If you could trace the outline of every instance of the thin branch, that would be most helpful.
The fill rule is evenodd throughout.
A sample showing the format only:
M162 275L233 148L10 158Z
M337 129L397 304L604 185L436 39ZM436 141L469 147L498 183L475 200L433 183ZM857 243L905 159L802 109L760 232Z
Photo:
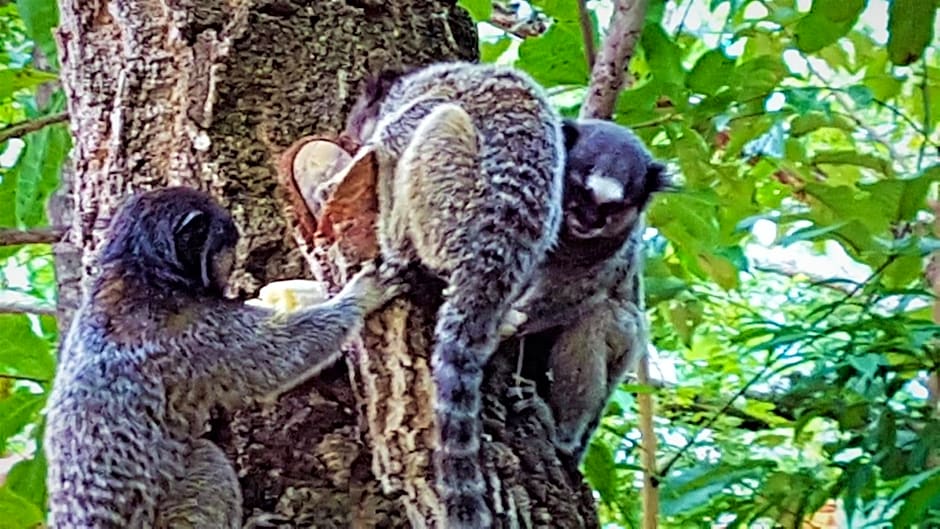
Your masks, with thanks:
M590 87L586 100L581 109L580 118L608 119L612 116L617 97L624 84L626 67L633 54L643 26L648 0L615 0L613 15L607 36L598 54L591 74Z
M52 381L48 379L42 379L26 376L6 374L0 373L0 379L3 379L15 381L28 381L40 384L47 384Z
M47 315L56 316L56 311L55 306L45 304L39 301L27 300L18 299L20 300L0 300L0 314L17 314L28 313L42 315Z
M578 0L579 19L584 45L584 50L587 64L589 68L593 70L595 63L596 52L595 47L593 25L587 5L587 0Z
M684 30L685 25L690 12L693 5L695 3L694 0L689 0L686 6L686 8L680 21L679 25L678 25L674 34L674 37L678 38Z
M0 229L0 246L6 246L26 244L49 244L57 242L62 238L64 231L57 228L37 228L28 230L8 229Z
M656 529L658 525L659 501L659 493L658 489L659 479L656 464L657 440L653 426L654 408L654 399L651 393L642 392L637 395L639 427L641 435L641 456L643 471L643 484L642 495L643 529ZM637 377L640 384L646 385L650 382L648 353L641 357L638 368Z
M0 144L12 138L21 137L31 132L37 131L47 126L67 121L70 118L67 112L60 113L42 117L37 119L19 122L2 129L0 129Z
M922 65L923 69L921 86L923 110L924 115L923 124L925 138L918 151L917 168L918 172L922 170L924 157L927 144L931 130L931 102L929 94L929 72L926 57L927 53L922 53Z
M546 19L540 12L534 10L530 16L524 19L520 17L518 10L511 7L502 5L499 3L492 3L493 10L490 18L488 22L494 26L518 38L523 39L537 37L543 34L546 30L548 26Z

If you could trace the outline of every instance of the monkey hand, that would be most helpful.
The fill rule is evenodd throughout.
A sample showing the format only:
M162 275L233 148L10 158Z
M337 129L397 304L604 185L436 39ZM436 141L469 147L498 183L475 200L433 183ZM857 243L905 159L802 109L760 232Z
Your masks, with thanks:
M380 308L391 300L407 291L407 285L403 277L380 272L372 261L363 264L361 269L344 287L339 297L352 296L359 300L359 304L366 315Z
M257 298L245 302L250 305L268 308L281 312L290 312L302 308L319 304L329 299L329 295L325 282L310 280L286 280L273 282L261 288Z

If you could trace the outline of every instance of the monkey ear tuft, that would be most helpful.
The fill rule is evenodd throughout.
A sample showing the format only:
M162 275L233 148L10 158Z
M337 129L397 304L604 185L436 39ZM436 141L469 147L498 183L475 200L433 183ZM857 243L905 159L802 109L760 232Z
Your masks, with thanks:
M562 131L564 136L565 146L566 150L571 150L580 137L580 132L576 120L564 119L562 123Z
M646 188L648 193L651 194L661 191L673 189L673 184L666 170L666 166L660 162L652 161L648 166L646 176Z
M202 210L194 209L186 213L177 224L173 236L176 259L183 269L184 273L190 278L197 277L204 287L208 287L210 283L208 263L208 251L211 220L208 214Z

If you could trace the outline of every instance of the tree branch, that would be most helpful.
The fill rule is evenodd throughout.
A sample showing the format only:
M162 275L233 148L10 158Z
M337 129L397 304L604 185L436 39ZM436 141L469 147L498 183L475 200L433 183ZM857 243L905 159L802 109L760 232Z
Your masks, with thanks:
M0 144L12 138L21 137L27 134L41 129L47 126L67 121L70 118L67 112L60 113L42 117L37 119L19 122L2 129L0 129Z
M583 38L586 61L589 68L593 70L595 63L596 52L595 47L593 26L589 11L586 4L586 0L578 0L579 21Z
M47 384L52 381L48 379L41 379L32 377L17 375L6 374L0 373L0 379L15 381L28 381L40 384Z
M657 440L653 426L654 406L654 401L652 393L638 393L637 398L639 427L641 435L641 456L643 471L643 489L642 493L643 529L656 529L658 525L659 502L658 487L659 482L656 462ZM648 354L644 354L640 360L637 374L639 383L645 385L649 383L649 361Z
M632 56L643 26L648 0L616 0L608 34L598 54L591 73L590 87L586 100L581 109L580 118L608 119L612 116L617 97L624 84L626 66Z
M8 246L26 244L49 244L57 242L62 238L64 231L57 228L36 228L27 230L9 229L0 229L0 246Z
M3 298L0 302L0 314L17 314L28 313L42 315L48 315L55 316L56 310L54 306L48 305L37 300L28 300L20 299L12 300Z

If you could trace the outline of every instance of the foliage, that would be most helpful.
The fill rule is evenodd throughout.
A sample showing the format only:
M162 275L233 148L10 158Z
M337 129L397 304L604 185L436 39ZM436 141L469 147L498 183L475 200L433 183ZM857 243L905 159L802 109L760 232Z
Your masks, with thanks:
M757 521L791 528L830 499L838 499L853 527L927 527L940 523L940 422L925 380L939 370L938 329L931 310L935 302L925 275L926 258L939 249L926 199L937 199L940 101L940 50L935 39L936 1L916 0L652 0L630 72L635 82L618 97L616 120L632 127L676 173L682 190L659 197L649 213L648 302L653 331L655 388L626 383L615 393L582 468L596 490L602 517L611 528L639 526L639 438L634 397L639 391L656 393L662 527L751 526ZM32 527L43 518L45 464L41 456L42 409L54 369L55 324L49 317L0 314L0 456L18 460L0 487L0 528ZM518 65L548 88L565 114L576 115L589 76L576 0L536 0L516 4L549 22L541 36L520 38L487 23L495 12L491 0L462 0L483 30L483 59ZM55 77L54 0L20 0L0 6L0 127L63 111L62 91L47 89ZM47 224L44 209L70 145L67 131L61 123L0 144L0 228L31 228ZM0 295L51 302L55 286L48 246L0 247ZM610 10L609 2L592 0L590 20L601 43Z
M33 527L44 520L46 467L41 448L42 411L54 372L55 322L53 318L21 314L0 314L0 464L9 469L5 476L0 475L0 529ZM0 6L0 128L60 112L64 109L64 95L55 87L55 44L50 30L57 24L57 9L54 0L21 0ZM47 127L0 144L0 228L28 229L47 225L45 210L47 199L58 185L60 172L71 142L67 128L60 124ZM50 248L45 245L28 246L0 246L0 300L14 298L21 301L55 304L55 281Z
M615 120L632 127L675 171L682 191L661 195L651 209L647 288L660 381L656 390L662 527L749 526L759 521L792 528L830 499L838 499L852 527L928 527L940 520L940 481L937 470L940 425L934 396L928 397L926 378L938 370L940 328L931 314L934 297L924 276L927 257L938 248L926 199L936 197L940 136L935 128L940 111L940 49L933 37L937 7L932 1L825 0L653 0L630 71L635 81L619 96ZM538 38L517 39L482 23L484 57L523 68L547 86L567 115L576 115L589 75L575 1L532 0L526 5L548 21L548 29ZM639 437L633 393L652 389L626 384L615 396L583 465L586 477L599 493L602 517L612 526L639 526ZM595 34L603 33L610 5L593 1Z

